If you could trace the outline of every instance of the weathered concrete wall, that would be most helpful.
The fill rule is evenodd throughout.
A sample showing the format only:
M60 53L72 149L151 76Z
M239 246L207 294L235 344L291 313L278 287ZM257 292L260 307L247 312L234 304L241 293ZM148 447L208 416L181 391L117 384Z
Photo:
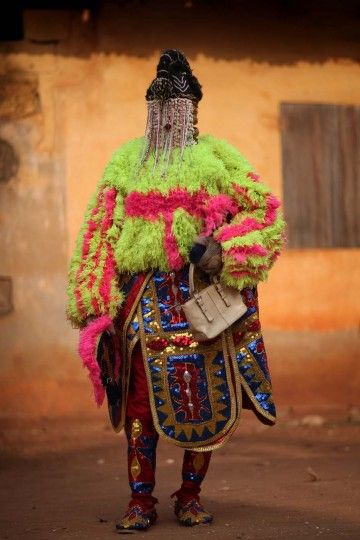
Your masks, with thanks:
M191 54L190 61L205 90L199 113L199 131L228 139L248 157L264 180L281 196L279 102L298 101L355 104L359 103L360 68L351 58L354 50L338 39L333 55L330 40L313 51L304 36L293 37L290 49L279 41L279 22L264 35L259 27L248 25L245 33L253 42L240 41L231 15L217 20L211 15L206 26L196 27L198 14L188 18L187 32L173 33L173 22L167 24L162 15L152 12L152 22L146 21L150 8L116 8L110 6L87 25L82 24L78 14L29 12L26 18L27 41L2 46L0 75L2 87L8 90L0 94L0 138L12 147L16 158L7 180L0 183L1 257L0 276L11 276L13 284L13 311L0 317L1 364L0 390L2 414L54 415L92 412L91 392L76 355L76 334L65 322L66 267L86 204L113 150L126 140L142 134L145 122L144 91L154 75L159 49L174 45ZM275 267L268 282L260 287L263 324L267 335L276 392L281 403L324 405L337 403L344 406L355 402L359 386L355 366L358 359L359 276L360 250L286 250ZM215 39L217 54L212 53Z

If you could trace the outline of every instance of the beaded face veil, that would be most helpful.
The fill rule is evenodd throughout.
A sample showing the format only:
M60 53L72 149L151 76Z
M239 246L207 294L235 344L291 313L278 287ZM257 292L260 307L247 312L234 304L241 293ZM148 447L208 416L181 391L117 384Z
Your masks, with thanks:
M185 148L196 143L198 134L197 125L197 105L202 96L201 87L197 79L192 73L189 63L184 55L178 50L169 50L162 52L157 68L157 76L150 85L146 94L148 113L145 134L145 143L141 158L141 165L152 156L154 160L154 170L160 167L162 175L166 177L166 172L173 155L173 150L178 149L178 155L181 161Z

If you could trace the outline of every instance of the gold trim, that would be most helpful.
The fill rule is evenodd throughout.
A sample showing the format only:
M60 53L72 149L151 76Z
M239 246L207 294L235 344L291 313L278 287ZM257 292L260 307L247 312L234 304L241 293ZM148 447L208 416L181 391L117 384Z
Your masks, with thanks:
M133 420L131 427L131 438L133 439L137 439L142 433L143 428L142 424L140 420L136 418L136 419Z
M139 341L140 339L138 335L136 335L130 343L127 348L127 354L128 358L131 358L133 351L136 345Z
M237 378L235 369L234 375L236 384L236 417L234 423L230 428L223 438L220 442L192 449L195 452L204 452L216 450L220 448L226 444L232 436L236 430L239 425L241 417L242 407L242 388L240 382ZM224 358L225 361L228 361L229 355L228 357L227 340L226 341L228 329L222 333L223 344ZM231 370L233 367L231 364ZM231 380L231 386L232 384L232 378Z
M135 455L131 463L130 470L132 476L136 481L136 479L139 475L141 472L141 466L138 460L136 455Z
M193 458L193 464L192 462L195 472L197 473L201 470L204 465L205 461L205 459L202 453L198 454Z
M121 351L121 361L124 362L122 373L123 371L123 375L121 383L122 387L121 422L116 430L113 426L114 433L119 433L124 427L128 392L130 379L131 361L131 356L128 355L127 342L126 335L127 337L127 330L140 301L143 293L153 273L154 272L148 272L143 283L140 288L135 300L127 317L122 328L118 331L121 341L120 345ZM133 346L133 348L138 340L137 339ZM133 350L131 347L131 354Z
M234 342L232 334L228 336L229 340L230 356L232 360L235 372L240 379L242 387L243 387L248 397L251 401L257 411L263 416L269 420L274 424L276 423L276 418L272 415L263 409L261 407L255 398L249 386L243 376L240 372L236 357L236 351ZM250 340L247 341L247 343L243 344L241 348L247 349L245 351L253 357L252 352L248 349L247 345L255 339L261 336L261 332L257 332L252 334ZM255 365L258 367L255 359L254 358ZM265 376L261 373L262 379Z

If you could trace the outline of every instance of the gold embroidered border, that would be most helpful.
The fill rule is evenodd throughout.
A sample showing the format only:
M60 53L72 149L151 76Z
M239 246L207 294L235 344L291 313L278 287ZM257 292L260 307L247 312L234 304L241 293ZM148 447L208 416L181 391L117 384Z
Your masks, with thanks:
M222 446L236 427L238 415L237 412L237 400L235 395L232 381L231 364L228 357L225 336L221 336L222 342L222 348L224 356L224 365L230 397L230 417L222 430L218 433L208 439L209 444L224 436L222 441L211 446L200 447L201 441L179 441L174 439L163 432L159 423L152 388L152 378L148 360L149 355L147 350L146 339L141 307L139 304L137 312L142 350L146 375L149 389L150 399L150 403L155 427L159 435L179 446L192 449L196 451L208 451L213 448ZM164 371L163 374L162 383L165 400L168 404L166 411L169 420L167 420L170 425L174 425L175 428L180 434L183 430L189 438L193 430L196 430L197 426L207 427L211 432L211 425L213 424L213 432L220 417L197 424L182 425L176 422L171 404L171 398L167 382L168 381L164 381ZM160 312L156 300L156 291L154 283L150 282L147 297L151 300L152 304L150 308L153 312L156 334L151 334L151 339L160 338L169 339L169 333L162 330L160 316ZM218 341L210 347L199 344L196 353L203 354L205 358L204 362L207 378L210 383L214 382L214 376L211 372L209 357L211 353L214 360L214 355L219 352L219 346ZM216 403L216 399L222 394L209 385L209 400L211 404ZM169 351L164 350L163 354L158 352L160 362L160 366L165 362ZM182 354L192 354L196 352L189 347L184 347L178 352ZM214 366L214 370L218 370L220 366ZM218 392L217 398L212 396ZM177 332L178 336L182 332ZM218 415L222 411L217 411Z
M221 350L219 342L222 339L220 335L214 344L206 346L198 342L196 350L189 347L181 347L173 346L173 351L168 351L168 354L202 354L204 357L204 365L206 376L206 380L209 381L208 390L208 396L212 411L212 413L214 408L212 404L216 404L216 400L221 397L221 393L210 383L215 383L213 371L219 369L219 365L215 368L211 363L217 353ZM171 339L172 335L162 329L161 320L161 314L158 302L156 301L157 297L157 292L154 282L151 281L149 298L151 299L155 322L154 325L158 331L157 337L167 339ZM214 432L218 420L214 419L211 421L205 420L194 425L185 425L180 428L177 422L171 404L166 411L171 420L171 424L175 426L177 433L184 431L186 436L190 437L192 430L199 426L208 427L209 431ZM231 412L233 411L233 389L231 383L231 367L229 370L229 363L224 360L225 372L229 387ZM166 401L170 404L172 402L168 384L166 384L163 390L166 395ZM191 332L174 331L173 334L179 335L184 334L191 336ZM162 355L159 351L160 359L167 361L167 355L164 351ZM228 422L231 422L231 416ZM147 358L150 355L146 354Z
M219 442L196 448L192 448L192 451L197 452L204 452L216 450L220 448L225 445L234 433L238 426L240 421L242 409L242 389L240 379L235 370L233 374L236 384L235 388L236 406L236 416L235 420L233 424L228 431ZM229 330L222 333L222 342L224 354L224 360L229 363L228 335ZM232 379L231 381L231 387L232 385ZM232 370L232 364L231 367Z

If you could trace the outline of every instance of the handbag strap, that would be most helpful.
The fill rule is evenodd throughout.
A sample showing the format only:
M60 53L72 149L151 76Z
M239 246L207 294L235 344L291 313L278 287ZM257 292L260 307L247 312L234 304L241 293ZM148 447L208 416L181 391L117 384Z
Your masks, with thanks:
M218 293L227 308L231 305L220 283L219 277L217 276L211 276L210 278ZM191 296L195 296L196 294L194 281L195 265L192 263L190 263L189 272L189 291Z
M194 281L195 270L196 266L192 263L190 263L189 272L189 291L191 296L192 296L196 293L195 288L195 279ZM212 283L217 283L218 281L217 275L216 277L210 276Z
M195 265L192 263L190 263L189 272L189 292L192 297L195 291L194 282L194 277Z

